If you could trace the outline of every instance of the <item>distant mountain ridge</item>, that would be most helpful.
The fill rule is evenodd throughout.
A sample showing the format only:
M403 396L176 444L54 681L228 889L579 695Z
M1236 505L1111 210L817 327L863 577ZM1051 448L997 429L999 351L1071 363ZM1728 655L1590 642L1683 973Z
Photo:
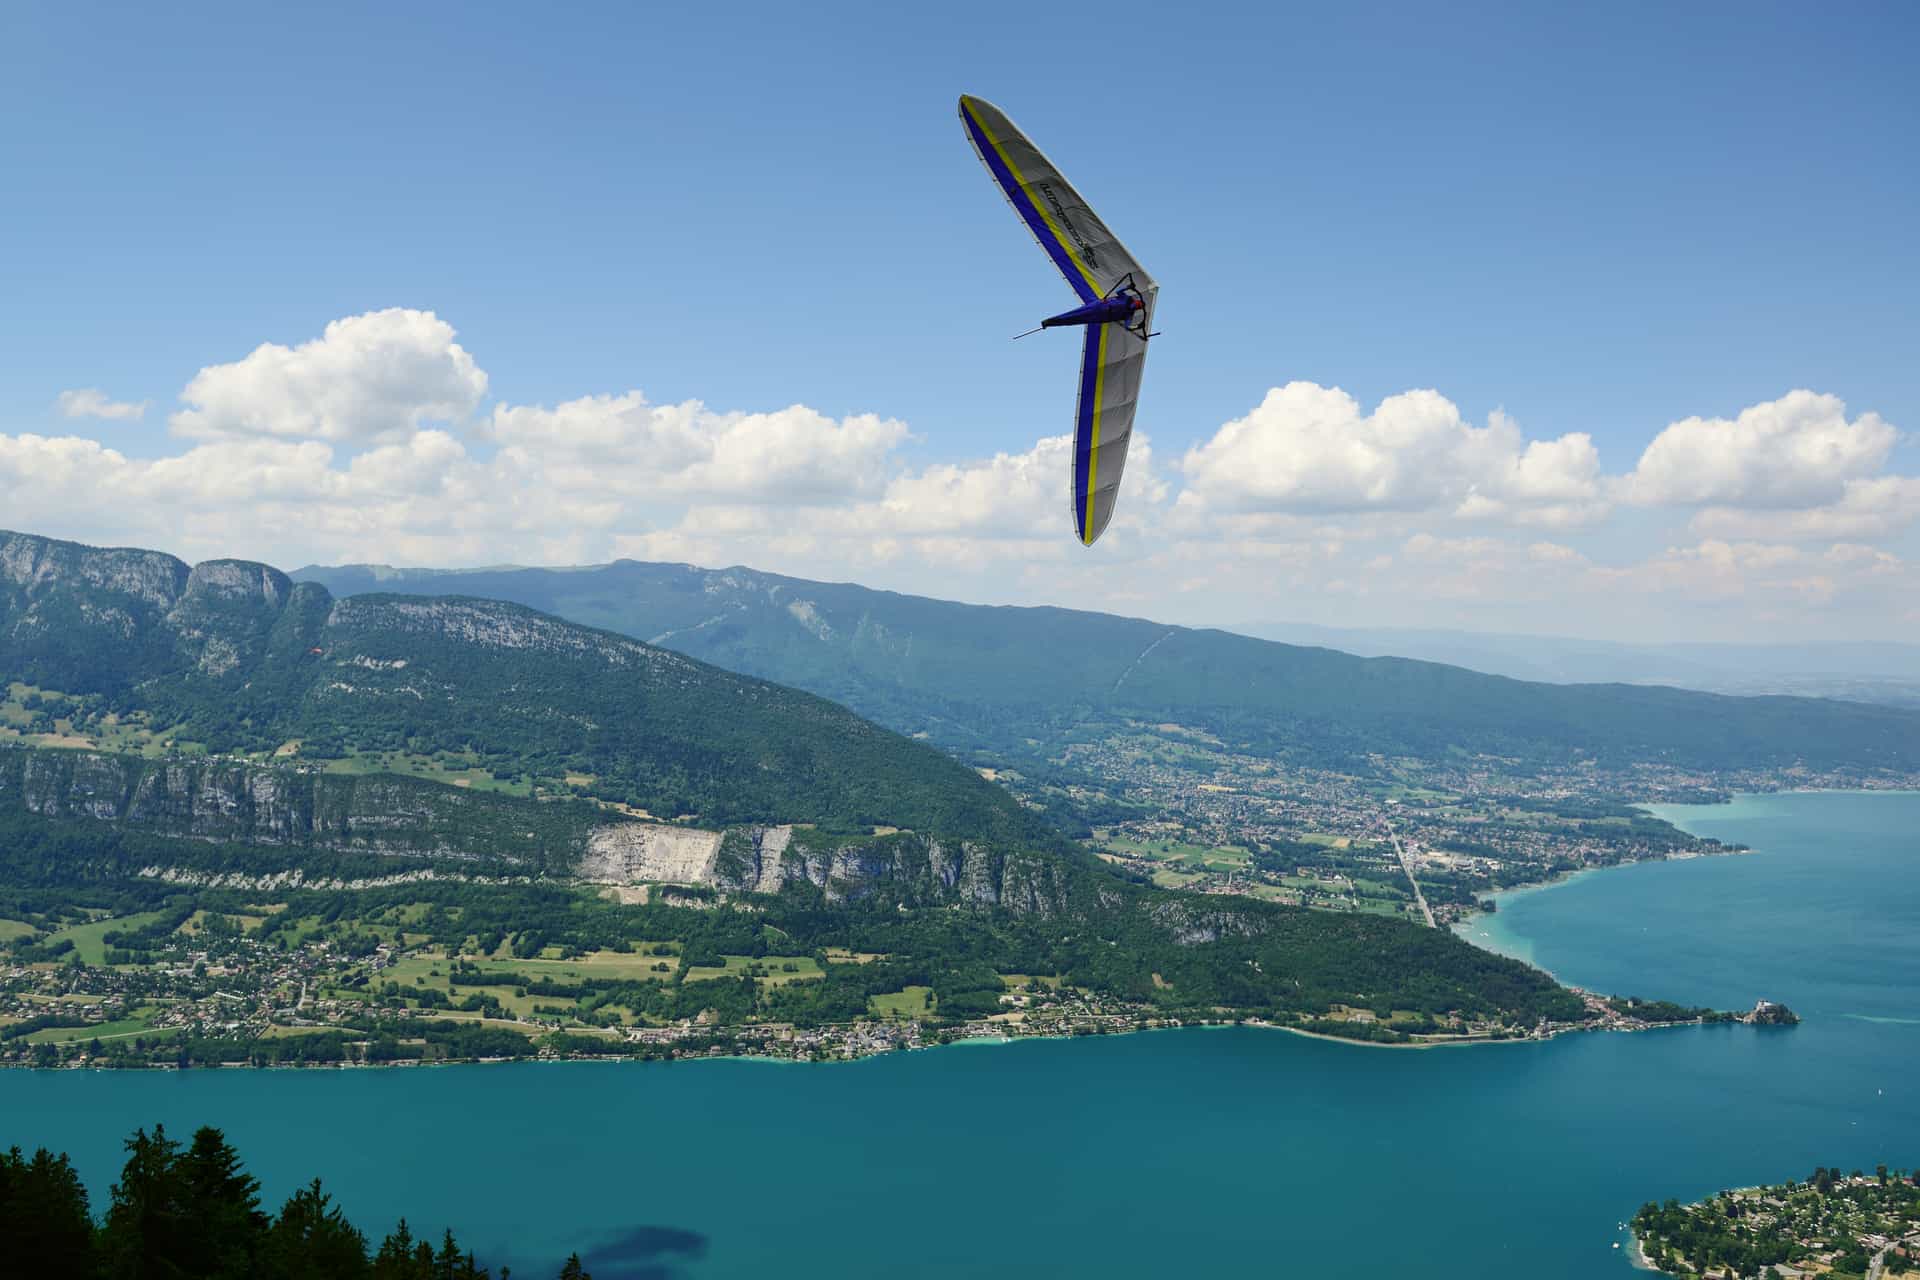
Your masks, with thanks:
M1812 643L1664 643L1597 641L1554 636L1489 633L1437 629L1341 627L1301 623L1249 623L1225 628L1241 634L1286 643L1329 647L1364 657L1395 656L1437 662L1522 680L1553 683L1621 683L1656 684L1739 695L1790 694L1920 707L1920 645L1863 641Z
M1734 697L1638 684L1566 685L1524 682L1440 664L1391 657L1369 658L1217 631L1065 609L976 606L753 571L622 561L573 569L421 571L364 566L301 569L295 576L343 595L396 588L512 600L833 698L898 731L924 735L957 752L1005 752L1067 740L1090 718L1192 724L1254 747L1350 762L1370 754L1432 756L1458 749L1540 760L1596 759L1608 763L1658 762L1703 769L1791 766L1908 772L1920 767L1920 712L1799 697Z

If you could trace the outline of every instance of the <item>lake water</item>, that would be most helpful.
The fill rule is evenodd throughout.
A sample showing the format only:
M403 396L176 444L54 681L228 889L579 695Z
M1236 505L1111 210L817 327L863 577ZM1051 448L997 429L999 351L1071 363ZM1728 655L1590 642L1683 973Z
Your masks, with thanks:
M119 1142L135 1125L224 1126L275 1200L317 1172L361 1225L380 1233L402 1212L426 1232L446 1226L519 1277L546 1277L577 1247L599 1280L1003 1274L1377 1276L1392 1268L1437 1278L1628 1277L1621 1224L1641 1202L1804 1173L1814 1166L1920 1165L1920 795L1796 794L1661 811L1689 830L1755 846L1757 854L1609 870L1510 898L1467 930L1583 986L1725 1006L1784 999L1806 1018L1798 1029L1694 1028L1427 1052L1364 1048L1251 1029L1154 1033L1104 1039L953 1048L823 1067L750 1062L525 1065L374 1071L122 1073L0 1072L0 1141L68 1149L100 1198L119 1167Z

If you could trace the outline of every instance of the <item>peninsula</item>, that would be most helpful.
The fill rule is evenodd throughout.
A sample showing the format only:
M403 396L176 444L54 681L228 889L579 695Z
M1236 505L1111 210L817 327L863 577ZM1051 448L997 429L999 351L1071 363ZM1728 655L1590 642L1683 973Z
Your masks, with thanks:
M1880 1166L1871 1173L1817 1167L1805 1181L1725 1191L1694 1204L1648 1203L1636 1214L1632 1224L1638 1252L1647 1265L1676 1276L1728 1279L1795 1280L1817 1276L1840 1280L1869 1280L1920 1273L1920 1188L1913 1173Z

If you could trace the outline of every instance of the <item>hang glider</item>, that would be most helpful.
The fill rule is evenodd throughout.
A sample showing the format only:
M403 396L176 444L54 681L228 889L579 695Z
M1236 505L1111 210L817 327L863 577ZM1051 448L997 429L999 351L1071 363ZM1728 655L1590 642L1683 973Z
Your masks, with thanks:
M1091 546L1106 528L1113 512L1125 464L1158 287L1055 166L999 108L977 97L961 96L958 109L971 145L1021 218L1077 294L1081 305L1042 321L1040 328L1084 326L1070 496L1075 529L1083 545Z

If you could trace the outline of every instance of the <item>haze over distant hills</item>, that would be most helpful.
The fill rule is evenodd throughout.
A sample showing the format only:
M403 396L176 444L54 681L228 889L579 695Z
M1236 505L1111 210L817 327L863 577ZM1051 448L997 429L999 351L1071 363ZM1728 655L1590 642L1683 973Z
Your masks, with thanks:
M1618 682L1665 685L1740 695L1781 694L1836 698L1920 707L1920 646L1886 642L1768 643L1625 643L1552 636L1487 633L1454 630L1332 627L1308 623L1246 623L1225 628L1238 633L1286 643L1320 645L1363 656L1397 656L1444 663L1524 680L1557 683Z
M924 734L952 751L1019 755L1071 739L1091 722L1133 718L1198 726L1255 749L1349 761L1370 753L1432 757L1458 749L1523 759L1652 761L1700 767L1920 768L1920 712L1794 697L1741 698L1637 684L1534 684L1430 662L1357 656L1228 633L1064 609L974 606L752 571L623 561L576 569L408 570L379 566L309 567L294 574L341 595L396 589L512 600L833 698L899 731Z

